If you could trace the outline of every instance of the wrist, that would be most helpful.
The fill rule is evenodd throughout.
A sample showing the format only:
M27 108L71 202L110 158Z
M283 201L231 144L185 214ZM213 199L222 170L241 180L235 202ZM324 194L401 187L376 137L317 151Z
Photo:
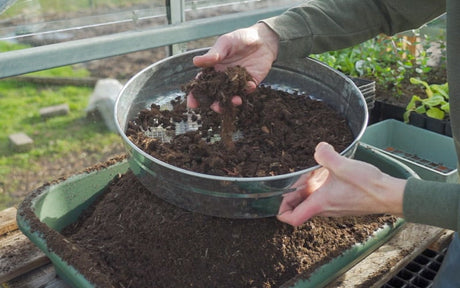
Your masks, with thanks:
M385 174L382 180L378 185L380 189L376 189L379 193L378 197L381 201L383 210L382 213L390 214L401 217L403 216L403 199L404 191L407 180L403 179L396 178Z

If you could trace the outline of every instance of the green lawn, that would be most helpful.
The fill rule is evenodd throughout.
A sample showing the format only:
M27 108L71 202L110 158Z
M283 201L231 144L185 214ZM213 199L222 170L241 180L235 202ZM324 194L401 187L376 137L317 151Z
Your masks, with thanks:
M47 86L16 81L12 79L0 80L0 168L0 210L11 204L11 194L19 186L18 179L12 180L13 167L16 174L22 170L36 171L40 169L39 163L43 158L54 159L62 158L69 153L82 153L88 151L92 153L97 153L113 143L121 141L117 134L109 131L103 122L87 119L85 110L94 87L56 86ZM12 150L9 144L8 135L19 132L23 132L33 139L34 143L33 149L25 153L19 153ZM89 71L82 69L75 69L69 66L33 73L34 75L60 77L84 77L89 76ZM39 113L40 108L67 103L70 109L70 113L64 116L57 116L44 121ZM47 181L51 179L43 179Z

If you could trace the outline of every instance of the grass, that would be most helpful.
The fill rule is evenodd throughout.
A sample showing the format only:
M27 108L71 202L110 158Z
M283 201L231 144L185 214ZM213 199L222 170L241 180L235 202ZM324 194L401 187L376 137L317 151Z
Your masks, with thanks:
M12 177L14 172L20 174L25 171L37 171L41 168L38 163L44 158L51 159L61 159L70 153L84 153L88 151L92 153L97 153L114 142L121 141L116 133L109 132L102 121L94 121L87 119L85 110L92 92L92 87L56 86L47 86L14 81L13 79L0 80L0 105L1 109L0 118L0 166L0 210L11 204L14 200L11 196L12 192L20 186L16 177ZM10 147L8 135L20 132L24 132L35 141L33 149L25 153L14 152ZM69 66L33 73L32 75L60 77L85 77L90 75L86 69L77 69ZM38 112L41 108L64 103L68 103L70 110L69 114L43 120Z
M13 172L21 174L21 170L37 171L41 168L38 163L45 157L49 159L56 159L61 158L70 153L82 153L89 151L96 153L111 144L120 140L117 134L109 132L102 121L92 121L87 118L85 111L92 89L85 87L74 87L70 86L58 87L45 87L12 81L0 81L0 106L3 110L0 114L0 140L0 182L9 190L0 195L0 211L7 203L11 204L10 195L18 188L20 183L7 183L11 178ZM9 145L8 135L20 132L24 132L35 141L33 149L25 153L14 152ZM40 108L68 102L70 111L68 115L55 117L44 121L39 114Z

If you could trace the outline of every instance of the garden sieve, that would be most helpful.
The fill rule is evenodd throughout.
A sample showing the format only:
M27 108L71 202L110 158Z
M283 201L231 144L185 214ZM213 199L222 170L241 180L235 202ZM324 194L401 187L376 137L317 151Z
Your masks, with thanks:
M129 157L130 168L147 189L159 197L179 207L192 211L214 216L232 218L256 218L273 216L277 214L284 194L305 188L306 183L303 179L309 179L319 167L318 165L303 170L281 175L261 177L231 177L202 174L176 167L153 157L143 151L128 139L125 133L129 121L134 119L141 110L149 107L153 103L163 106L172 99L183 95L179 87L194 78L201 68L193 66L192 57L206 53L207 49L198 49L168 58L153 64L141 71L128 81L121 91L115 104L115 122L126 147ZM264 81L266 85L291 93L297 92L300 96L306 91L315 98L323 101L345 118L353 134L354 141L340 153L351 158L367 125L368 116L367 105L364 97L353 81L341 73L313 59L301 59L275 62ZM160 130L149 130L150 136L159 137L166 141L172 136ZM195 128L196 123L177 123L178 133Z

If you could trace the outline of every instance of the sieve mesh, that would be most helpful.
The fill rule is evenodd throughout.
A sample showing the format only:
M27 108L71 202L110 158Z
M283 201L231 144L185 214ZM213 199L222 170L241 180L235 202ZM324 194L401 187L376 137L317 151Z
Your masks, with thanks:
M175 126L175 131L171 131L161 127L150 127L146 130L144 130L144 134L148 137L158 139L164 142L170 142L174 136L197 130L202 126L199 123L202 115L196 113L189 108L186 113L187 117L187 121L173 122L172 118L171 121ZM171 101L176 99L180 96L183 102L185 99L185 93L178 91L171 91L168 93L160 96L153 102L148 103L145 107L147 109L153 104L160 105L160 110L172 110L173 108ZM268 85L273 89L310 98L317 101L321 101L321 100L311 95L301 92L297 89L285 85L273 84ZM212 134L212 131L208 131L208 135L213 135L210 139L211 144L221 140L219 133ZM238 129L232 136L233 142L243 138L243 133Z

